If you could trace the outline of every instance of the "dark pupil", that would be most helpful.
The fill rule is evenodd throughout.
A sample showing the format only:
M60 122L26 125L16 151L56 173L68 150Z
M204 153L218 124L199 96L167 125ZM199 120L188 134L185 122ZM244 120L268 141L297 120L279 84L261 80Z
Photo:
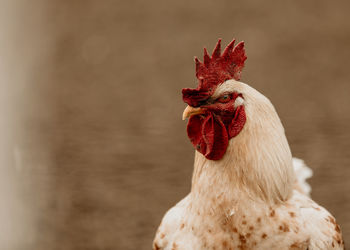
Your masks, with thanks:
M228 99L228 95L224 95L223 98L224 100Z

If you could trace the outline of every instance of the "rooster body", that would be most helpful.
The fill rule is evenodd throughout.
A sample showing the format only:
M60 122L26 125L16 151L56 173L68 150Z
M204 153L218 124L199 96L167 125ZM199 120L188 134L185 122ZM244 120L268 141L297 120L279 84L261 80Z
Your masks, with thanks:
M273 106L266 97L246 84L237 81L237 74L232 68L240 63L237 58L238 52L233 49L235 65L229 67L232 78L215 83L211 82L206 86L199 72L201 65L197 66L197 77L202 81L197 89L183 91L185 100L190 106L185 110L184 117L189 117L188 134L196 149L191 192L181 201L167 212L160 225L153 244L153 249L307 249L343 249L343 241L339 227L330 213L309 198L307 187L303 181L296 176L295 168L307 170L300 160L293 159L281 122ZM223 64L217 52L219 42L212 57L205 59L206 73L212 81L216 73L210 66L211 62L218 71L218 65L227 65L226 49L222 57L226 60ZM244 61L244 54L240 54L240 58Z
M192 192L167 212L163 219L155 237L153 249L261 249L334 249L344 249L339 227L329 212L310 199L299 187L300 183L296 183L292 196L287 202L274 206L270 206L263 202L255 202L242 197L237 192L237 197L230 202L224 201L225 197L218 195L208 195L205 199L201 199L203 205L195 201L199 198ZM293 159L295 164L300 164L298 159ZM224 208L223 203L229 204ZM205 208L209 208L205 213Z

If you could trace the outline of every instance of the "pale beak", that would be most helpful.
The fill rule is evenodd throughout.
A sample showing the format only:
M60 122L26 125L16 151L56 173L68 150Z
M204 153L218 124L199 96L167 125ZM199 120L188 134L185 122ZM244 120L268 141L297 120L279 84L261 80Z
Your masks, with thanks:
M184 120L187 118L191 117L193 115L201 114L205 112L204 110L199 107L197 108L189 106L187 106L184 111L182 117L183 121Z

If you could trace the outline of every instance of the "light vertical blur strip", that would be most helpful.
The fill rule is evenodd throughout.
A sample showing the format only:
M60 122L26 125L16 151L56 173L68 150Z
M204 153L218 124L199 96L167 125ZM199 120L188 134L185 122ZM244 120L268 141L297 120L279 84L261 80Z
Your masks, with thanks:
M2 6L0 12L0 68L0 111L1 115L0 124L0 172L0 195L1 199L0 210L0 249L15 249L16 245L21 241L19 238L21 226L21 220L17 210L20 200L18 189L19 189L18 182L14 168L14 162L11 158L11 149L13 148L14 124L14 115L13 109L15 101L14 96L14 89L16 84L12 80L13 70L11 70L13 63L11 56L13 40L13 28L12 24L13 18L11 1L2 1Z
M43 60L47 55L45 49L41 50L42 43L37 42L41 39L39 35L44 30L39 19L44 17L37 13L44 11L42 1L28 2L20 0L2 0L0 11L0 112L0 195L0 250L35 249L42 249L40 237L37 233L39 226L39 210L48 202L47 197L49 179L48 156L50 151L45 149L40 133L30 128L33 122L32 116L39 104L38 91L34 82L38 79L34 77Z
M0 123L0 172L0 195L1 199L0 210L0 249L15 249L16 245L21 244L19 238L21 226L21 220L17 209L20 202L18 181L14 167L14 162L11 158L11 149L13 148L14 124L14 115L13 109L15 101L14 96L14 89L16 84L12 80L13 70L11 70L13 63L13 58L11 58L12 51L13 37L12 23L13 15L11 15L12 6L11 1L2 1L2 6L0 12L0 67L0 112L1 116Z

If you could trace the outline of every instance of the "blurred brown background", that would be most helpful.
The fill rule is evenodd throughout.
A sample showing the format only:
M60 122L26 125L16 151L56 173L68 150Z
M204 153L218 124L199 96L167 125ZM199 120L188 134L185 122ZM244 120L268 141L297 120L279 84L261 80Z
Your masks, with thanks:
M186 124L180 118L185 106L181 99L181 88L196 86L193 55L202 56L203 45L211 50L220 36L225 46L233 38L245 41L248 57L242 80L265 94L276 107L284 125L294 156L304 159L315 172L311 181L313 198L335 215L342 228L345 242L350 242L350 153L350 83L350 22L348 1L242 1L185 0L169 1L56 0L48 1L3 0L0 12L1 34L0 47L1 111L3 115L1 126L2 201L0 211L1 249L15 250L128 249L150 249L156 228L165 212L189 192L194 152L185 132Z

